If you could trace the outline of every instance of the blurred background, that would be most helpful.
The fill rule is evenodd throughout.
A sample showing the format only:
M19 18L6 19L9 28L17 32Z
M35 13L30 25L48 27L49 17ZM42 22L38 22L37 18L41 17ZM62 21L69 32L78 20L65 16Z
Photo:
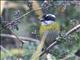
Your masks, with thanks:
M80 24L80 1L76 0L70 0L72 1L66 0L59 0L61 1L55 0L22 0L24 1L20 0L1 0L0 3L1 6L0 11L0 43L1 41L0 46L0 50L1 54L0 55L1 55L0 59L3 60L30 60L32 55L33 55L36 50L36 49L40 42L40 35L39 31L40 27L40 20L42 15L45 14L55 14L56 16L56 20L61 26L61 34L64 34L69 30L75 26L79 24ZM66 39L61 40L61 43L54 47L53 52L52 60L80 60L79 54L79 56L75 55L75 52L80 49L80 29L77 30L77 31L71 34ZM43 58L40 60L44 60L44 55ZM48 60L50 59L45 59ZM80 55L80 52L79 53Z

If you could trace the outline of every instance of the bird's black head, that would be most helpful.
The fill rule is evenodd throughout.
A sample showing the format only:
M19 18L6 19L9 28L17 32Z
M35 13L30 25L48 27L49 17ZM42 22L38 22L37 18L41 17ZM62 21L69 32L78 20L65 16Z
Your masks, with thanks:
M43 17L42 17L44 21L55 21L56 16L52 14L45 14L47 15L43 15Z

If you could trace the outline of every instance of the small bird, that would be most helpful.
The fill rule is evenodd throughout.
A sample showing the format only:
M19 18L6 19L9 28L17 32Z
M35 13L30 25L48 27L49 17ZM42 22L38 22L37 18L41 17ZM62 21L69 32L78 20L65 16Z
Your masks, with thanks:
M49 45L55 41L59 34L60 30L60 25L56 20L56 16L52 14L45 14L47 15L43 15L42 17L40 29L40 36L43 36L44 32L45 34L47 30L48 32L47 37L46 37L44 46L42 50L46 49Z
M60 31L60 25L56 20L56 16L52 14L45 14L47 15L43 15L42 17L40 29L40 35L41 35L47 31Z
M60 26L58 22L56 20L56 16L52 14L46 14L44 15L43 15L41 20L40 23L40 30L39 31L41 39L39 40L41 40L40 43L37 48L36 51L32 56L32 60L37 60L41 59L40 56L40 55L42 51L42 49L46 49L50 44L56 40L56 36L57 37L60 30ZM46 51L46 55L49 55L50 56L48 51L47 53ZM47 33L47 31L48 31L48 32Z

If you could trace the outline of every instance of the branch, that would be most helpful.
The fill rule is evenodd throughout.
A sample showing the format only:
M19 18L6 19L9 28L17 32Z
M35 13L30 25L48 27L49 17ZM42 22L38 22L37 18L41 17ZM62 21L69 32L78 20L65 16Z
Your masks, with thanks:
M57 40L48 46L46 50L41 53L40 56L44 55L46 52L47 51L48 51L58 43L59 37L56 38ZM64 36L65 37L74 32L78 29L80 28L80 24L76 26L68 31Z
M18 38L22 40L21 41L25 42L26 41L37 42L39 42L39 40L27 37L18 36L20 37ZM15 39L17 39L14 35L6 34L0 34L1 37L7 37Z
M57 44L57 41L53 42L53 43L48 46L50 47L46 47L48 48L40 54L40 57L46 53L48 51L54 46Z
M71 29L65 34L66 36L74 32L78 29L80 28L80 24Z
M30 13L34 11L35 10L32 10L24 14L18 18L13 21L12 21L9 23L4 26L6 27L10 25L16 21L17 21L22 18L29 14ZM40 8L38 9L36 9L36 11L42 9Z

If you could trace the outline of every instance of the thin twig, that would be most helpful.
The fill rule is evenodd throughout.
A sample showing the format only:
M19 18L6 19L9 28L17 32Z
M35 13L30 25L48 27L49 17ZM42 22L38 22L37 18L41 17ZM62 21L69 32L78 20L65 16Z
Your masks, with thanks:
M19 36L19 39L21 39L21 41L28 41L35 42L39 42L39 40L28 37L25 37ZM9 34L0 34L1 37L7 37L15 39L17 38L13 35Z
M48 51L55 45L57 44L57 41L53 42L53 43L48 46L50 47L46 47L48 48L40 54L40 57L46 53Z
M22 18L30 13L34 11L35 10L32 10L24 14L18 18L13 21L12 21L9 23L4 26L6 27L12 24L13 22L18 20ZM42 9L40 8L38 9L36 10L38 10Z
M65 35L68 35L72 33L78 29L80 28L80 24L76 26L68 31Z

